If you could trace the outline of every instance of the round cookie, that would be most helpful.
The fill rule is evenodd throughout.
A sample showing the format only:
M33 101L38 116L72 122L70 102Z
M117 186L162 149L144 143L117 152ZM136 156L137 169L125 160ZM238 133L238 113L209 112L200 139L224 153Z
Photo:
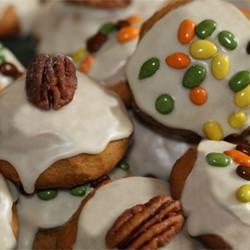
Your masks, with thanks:
M18 185L22 185L27 193L32 193L34 189L59 188L67 188L94 180L112 170L124 155L127 149L130 136L133 130L132 124L122 103L116 96L82 74L77 72L72 68L73 64L69 58L60 56L55 57L41 56L35 59L28 70L26 82L27 93L25 89L25 77L21 78L7 88L4 94L0 96L0 132L1 136L0 161L0 172ZM58 79L59 89L52 88L53 96L48 101L53 100L54 109L46 110L41 109L46 102L46 93L39 90L39 78L42 84L53 84L53 80ZM43 69L41 61L45 59L48 65L44 69L49 78L40 78L40 65ZM73 89L67 84L75 80L76 76L78 81L75 92L72 96ZM58 98L58 91L62 88L63 99ZM59 106L64 102L65 107ZM52 94L52 92L48 92L48 96ZM70 103L69 97L73 99ZM55 75L50 74L54 71ZM51 59L53 63L49 64Z
M106 234L120 214L125 210L138 204L143 204L156 196L169 194L167 183L156 179L141 177L129 177L109 183L101 187L85 199L76 213L66 225L57 231L57 235L56 246L62 249L66 249L70 248L75 249L107 249L105 242ZM161 249L195 249L198 245L188 237L184 231L181 231L172 239L168 245ZM135 188L138 192L134 192ZM117 200L117 204L113 202Z
M0 5L0 38L18 35L21 33L26 33L30 31L35 17L40 9L40 0L1 0Z
M21 64L12 53L11 51L10 51L6 48L0 42L0 92L10 84L16 79L21 76L23 71L24 71L24 67Z
M248 75L247 66L249 55L247 51L247 47L249 40L248 28L250 24L249 20L234 6L221 0L206 0L204 1L175 1L161 10L145 23L142 32L142 39L127 66L127 75L130 87L133 94L135 111L147 122L158 127L170 136L176 136L189 141L197 142L203 137L216 140L220 140L232 134L240 134L249 128L248 80L243 85L242 76ZM238 78L241 84L235 88ZM225 38L229 36L229 45Z
M143 0L135 0L126 8L106 9L96 8L92 8L82 5L71 5L67 4L63 1L51 1L46 4L42 10L39 16L34 23L34 34L39 38L38 51L42 53L72 53L80 48L84 48L86 40L99 30L102 24L109 22L116 22L119 20L127 18L134 15L139 15L145 19L149 18L152 14L166 2L170 0L155 0L150 2ZM68 36L64 36L66 32Z
M97 0L66 0L67 2L77 4L81 4L88 5L93 7L102 8L119 8L126 7L131 4L131 0Z
M20 224L18 241L17 246L18 249L44 249L44 244L48 246L53 243L54 231L49 231L48 229L62 226L75 212L78 208L84 197L96 187L96 181L88 185L84 185L68 190L52 190L49 194L49 190L40 192L29 196L19 193L17 208ZM116 167L108 176L113 180L129 176L129 171ZM100 178L106 181L111 181L108 179ZM51 195L53 191L55 195ZM32 212L36 210L36 213Z
M249 204L250 200L248 196L249 180L249 175L250 151L249 146L241 144L237 146L228 142L204 141L199 144L197 150L191 150L176 163L174 167L170 182L173 196L181 199L184 211L187 217L187 226L189 234L194 237L198 237L211 248L216 249L244 249L248 247L249 218Z
M9 189L8 185L6 181L2 175L0 174L0 221L1 243L1 248L4 249L12 249L16 246L16 242L18 234L18 222L15 204L14 205L15 200Z

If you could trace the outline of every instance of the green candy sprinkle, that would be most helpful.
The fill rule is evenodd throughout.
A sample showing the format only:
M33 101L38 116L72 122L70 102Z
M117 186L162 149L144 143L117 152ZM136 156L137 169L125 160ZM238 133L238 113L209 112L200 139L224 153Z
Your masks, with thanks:
M114 30L115 32L116 26L114 23L110 22L107 23L103 24L99 30L99 32L104 34L107 35L111 34Z
M125 171L128 171L130 167L129 168L129 164L125 161L121 161L123 162L120 162L119 166L117 167Z
M174 108L174 100L171 96L167 94L162 94L164 95L159 96L156 101L155 103L155 107L158 112L162 114L168 114L172 112Z
M196 28L196 34L200 39L204 39L212 35L215 30L217 26L217 24L214 20L208 19L206 20L205 20L198 24Z
M0 42L0 51L4 49L4 45Z
M147 78L153 75L157 72L160 67L160 60L154 57L152 58L151 58L145 62L142 66L140 70L139 77L140 80Z
M83 186L79 186L71 189L70 192L71 195L81 197L86 195L88 187L85 185L81 185Z
M4 55L0 54L0 63L6 62L5 61L6 59Z
M236 39L234 35L234 34L230 33L232 32L227 31L223 31L219 33L218 37L219 41L223 47L224 47L229 50L233 50L236 49L238 44Z
M229 84L230 88L235 92L241 91L243 89L248 86L249 83L250 85L250 71L241 71L237 73L230 79Z
M194 88L198 86L205 80L206 76L206 70L204 66L203 65L195 64L197 65L192 65L186 72L184 75L183 80L183 86L190 89Z
M206 158L209 165L217 167L225 167L229 166L231 162L231 158L226 155L222 153L209 153Z
M57 190L51 189L49 190L38 191L37 194L40 199L46 201L53 199L57 196L58 192Z

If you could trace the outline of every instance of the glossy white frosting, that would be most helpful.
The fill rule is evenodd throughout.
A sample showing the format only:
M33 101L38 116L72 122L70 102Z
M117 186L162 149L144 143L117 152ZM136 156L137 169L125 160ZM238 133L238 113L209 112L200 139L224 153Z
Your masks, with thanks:
M153 14L163 3L169 0L136 0L128 7L119 9L119 8L110 10L108 9L100 9L76 5L68 5L61 1L52 1L46 6L41 14L42 18L38 18L34 26L34 31L40 38L39 51L46 53L71 53L84 46L85 41L97 31L103 23L110 21L116 21L132 15L140 15L144 18L147 18ZM66 32L68 36L64 36Z
M228 167L214 167L208 164L206 157L208 153L215 152L223 153L226 150L235 149L235 145L226 142L204 141L198 145L198 156L193 169L186 181L181 199L185 213L188 216L187 223L188 232L193 236L197 236L205 234L214 234L220 236L235 249L248 249L250 242L249 238L250 224L250 203L242 203L237 200L235 194L238 188L242 185L250 183L237 175L236 169L239 164L232 161Z
M39 175L45 171L50 165L58 160L77 155L81 153L98 154L103 151L110 142L126 138L131 135L133 128L126 111L122 103L116 96L82 74L77 73L78 83L76 92L74 98L69 104L57 111L52 110L48 111L43 111L30 104L26 95L24 78L19 79L0 95L0 134L1 140L0 159L8 161L16 168L25 189L29 193L33 192L34 188L34 184Z
M131 177L123 179L115 181L110 184L106 185L97 191L93 198L90 199L84 207L79 218L77 238L75 243L72 249L106 249L105 242L105 238L106 234L115 221L122 212L127 209L138 204L143 204L147 202L152 198L158 195L169 194L169 188L167 183L156 179L140 177ZM196 249L195 244L184 232L180 232L168 245L160 249L173 249L177 250L184 249Z
M18 17L19 19L22 33L26 33L30 31L33 25L33 23L38 14L40 10L40 0L1 0L0 3L0 19L2 14L3 14L7 7L12 6L14 6Z
M10 250L15 248L16 244L16 240L12 227L12 219L13 215L12 210L14 199L4 178L0 173L0 228L1 242L0 249L5 250Z
M229 79L237 72L243 70L248 70L250 65L249 56L246 51L246 47L249 41L250 35L250 21L234 6L221 0L198 0L191 3L173 10L156 23L149 32L145 35L128 64L127 69L127 76L136 102L140 109L155 119L161 124L176 128L182 128L194 131L201 136L203 136L203 124L209 120L214 120L220 123L224 131L225 136L236 132L240 132L250 125L250 118L243 128L239 130L233 129L228 123L228 117L234 112L241 110L234 103L234 92L229 88L228 83ZM210 60L199 61L192 59L194 63L195 61L205 66L207 70L207 76L202 86L208 91L208 102L202 106L193 105L189 98L189 91L182 86L182 79L186 70L176 70L166 65L165 58L169 55L179 51L185 53L189 53L189 47L181 44L177 38L177 32L182 21L187 18L192 20L197 24L206 19L214 19L217 23L217 28L209 39L217 45L219 51L227 54L231 63L231 68L229 74L224 80L218 81L212 76L210 68ZM137 79L142 64L151 57L156 57L160 59L161 65L159 69L154 76L141 80ZM172 113L165 115L159 114L155 108L155 100L162 94L168 93L175 99L175 107ZM225 51L219 43L217 39L217 34L222 30L229 30L234 34L239 41L237 49L233 51ZM248 116L250 113L249 106L243 110Z
M84 197L78 197L71 195L69 190L58 190L58 194L56 198L48 201L44 201L38 198L36 194L29 196L19 194L19 198L17 208L20 222L19 235L17 245L17 249L24 249L31 250L34 238L39 229L48 229L57 227L63 225L74 213L78 208L80 204ZM127 177L129 174L129 172L116 168L109 175L112 180L115 180L119 178ZM93 189L88 187L86 195Z
M136 175L143 176L147 174L153 174L159 178L166 180L168 179L171 171L172 167L177 159L181 157L184 153L191 145L187 143L173 140L165 137L159 133L141 123L131 112L130 116L133 121L134 125L133 143L132 144L127 155L127 160L131 168L133 174Z
M1 54L5 57L5 61L11 63L16 66L19 71L22 72L25 70L23 66L21 64L13 54L11 51L6 48L2 48L4 49L0 51L0 55ZM13 78L6 76L0 73L0 91L5 88L14 81Z

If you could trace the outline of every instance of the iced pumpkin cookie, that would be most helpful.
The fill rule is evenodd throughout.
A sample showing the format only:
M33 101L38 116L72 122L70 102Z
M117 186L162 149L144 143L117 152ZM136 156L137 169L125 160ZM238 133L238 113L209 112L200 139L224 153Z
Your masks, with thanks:
M169 195L168 184L162 181L156 179L141 177L129 177L112 182L101 187L95 192L93 192L84 200L76 213L57 233L56 248L63 249L110 249L114 248L131 249L156 249L195 249L195 244L185 233L181 231L184 220L180 203L172 199ZM147 234L144 230L147 229Z
M24 71L24 67L21 64L10 51L6 48L0 42L0 92L5 88L19 77L21 76L23 71Z
M40 9L40 1L38 0L1 0L0 5L0 38L17 35L21 33L26 33L30 31L32 26L32 23L37 14Z
M19 193L17 208L19 219L19 236L17 245L17 249L44 249L45 243L47 247L54 248L52 242L54 241L55 231L51 231L47 232L47 229L54 228L61 226L70 219L71 216L75 213L83 199L92 191L97 187L113 180L129 176L129 169L122 168L122 163L107 176L103 176L97 180L86 185L82 185L66 190L49 189L47 190L39 191L32 195L26 195Z
M175 135L190 141L198 141L203 137L214 140L220 140L232 134L239 134L249 128L250 73L248 69L249 59L249 50L248 52L250 34L249 30L250 22L238 8L226 2L218 0L184 1L174 1L161 10L145 23L142 32L142 38L135 53L129 62L127 68L127 75L130 87L133 94L135 110L144 120L160 128L169 135Z
M88 5L93 7L104 8L119 8L126 7L131 4L131 2L134 0L66 0L67 2L77 4L81 4Z
M15 204L15 199L12 195L9 188L7 183L3 176L0 173L0 221L1 243L1 249L8 250L15 249L18 233L18 222L16 208Z
M187 226L189 234L194 237L198 237L211 248L216 249L247 249L249 245L249 207L250 197L249 199L250 187L249 182L250 178L249 174L250 160L250 150L249 146L232 144L224 141L219 142L215 141L202 141L196 150L191 150L187 153L175 164L171 178L171 190L174 197L181 199L184 211L187 218Z
M58 56L40 55L33 60L28 68L26 78L21 78L4 91L4 94L0 96L0 132L1 138L0 159L0 172L15 183L24 187L25 191L29 193L33 192L34 188L41 189L61 187L66 188L78 185L98 178L113 169L123 156L127 150L129 138L132 132L133 128L126 111L120 100L113 94L104 89L95 82L80 73L76 72L74 64L68 57Z

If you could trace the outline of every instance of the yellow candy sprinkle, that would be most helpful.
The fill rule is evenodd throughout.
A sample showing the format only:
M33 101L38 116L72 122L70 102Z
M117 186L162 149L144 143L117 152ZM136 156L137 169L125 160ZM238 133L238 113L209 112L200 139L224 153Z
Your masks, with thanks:
M236 93L234 99L236 105L241 108L245 108L250 105L250 84L242 90Z
M239 129L243 127L246 123L247 119L247 115L243 112L236 112L232 114L229 117L228 121L231 127L234 128Z
M77 63L85 56L87 55L87 51L86 50L82 48L83 49L79 49L71 56L74 62Z
M194 41L193 41L190 47L190 52L193 57L197 59L208 59L215 55L217 52L217 48L215 44L210 41L206 40L196 40Z
M211 120L204 123L203 130L207 138L211 140L222 140L224 138L223 131L223 130L219 123Z
M211 64L211 68L213 76L218 80L222 80L223 79L228 75L230 67L230 64L228 56L221 54L222 55L218 55L212 60Z

